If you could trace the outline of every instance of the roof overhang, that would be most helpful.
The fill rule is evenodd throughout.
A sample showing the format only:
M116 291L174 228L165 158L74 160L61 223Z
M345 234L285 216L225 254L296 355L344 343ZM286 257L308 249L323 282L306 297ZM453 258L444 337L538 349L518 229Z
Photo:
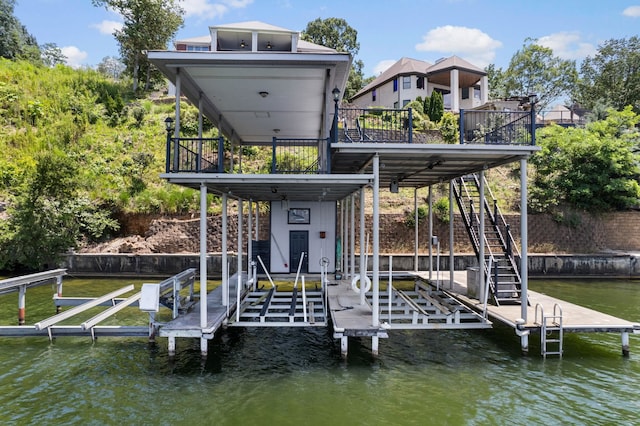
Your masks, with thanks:
M458 177L528 158L541 148L534 146L487 145L411 144L352 143L332 144L332 170L336 173L372 173L373 159L378 154L380 185L386 186L394 182L400 187L411 187L418 188L449 181Z
M343 93L348 78L351 59L348 53L255 52L197 52L175 51L148 51L148 58L176 86L179 74L180 93L196 106L201 105L203 114L219 127L227 138L244 143L269 143L275 135L280 138L324 138L328 136L333 114L333 100L331 92L336 86Z
M231 198L257 201L338 201L366 186L371 185L373 181L373 176L369 174L344 175L334 174L312 175L296 175L234 174L168 173L160 176L172 183L200 190L201 185L205 185L210 193L220 194L227 193Z

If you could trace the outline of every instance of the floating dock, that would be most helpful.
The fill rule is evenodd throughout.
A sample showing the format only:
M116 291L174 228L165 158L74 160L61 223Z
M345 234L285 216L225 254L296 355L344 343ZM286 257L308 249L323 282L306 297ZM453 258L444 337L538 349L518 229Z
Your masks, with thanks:
M378 295L378 311L376 316L373 294L367 287L364 293L357 286L357 280L340 279L332 281L323 274L312 288L302 280L290 290L280 290L273 284L257 288L258 280L245 274L235 275L228 280L229 289L219 286L207 293L206 316L201 309L201 303L194 295L195 269L190 269L156 284L144 284L142 289L136 292L133 285L126 286L99 297L82 298L61 296L61 279L67 272L62 269L0 281L1 293L19 292L19 321L24 321L24 296L19 290L55 281L58 289L52 300L59 313L30 325L0 326L0 337L18 337L41 336L51 339L64 336L89 336L94 339L100 336L123 337L167 338L169 355L175 355L176 338L197 338L208 341L224 326L237 327L331 327L335 339L340 339L342 356L348 356L348 338L371 338L373 354L377 354L379 339L399 330L487 329L498 323L504 324L525 340L531 334L540 334L542 356L562 355L562 333L621 333L623 355L629 355L629 334L640 334L640 324L635 323L530 290L525 318L520 305L489 305L468 295L467 271L454 271L454 280L446 279L430 280L428 272L395 272ZM125 308L136 308L149 313L149 326L99 326L101 322ZM58 324L99 305L106 309L76 325L62 325ZM161 306L171 310L171 320L159 321L155 316ZM412 289L394 287L393 280L415 281ZM150 310L146 293L151 289L158 295Z

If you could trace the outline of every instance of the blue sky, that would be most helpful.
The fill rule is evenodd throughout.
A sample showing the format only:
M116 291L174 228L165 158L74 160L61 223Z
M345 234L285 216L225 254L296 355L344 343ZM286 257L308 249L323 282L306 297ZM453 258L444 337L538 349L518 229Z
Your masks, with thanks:
M491 63L506 69L513 54L521 48L526 38L537 38L539 43L552 48L557 56L578 61L595 53L598 45L609 39L625 38L640 35L640 0L589 1L581 0L393 0L181 0L182 7L186 10L185 26L177 33L177 39L208 35L208 26L255 20L301 32L313 19L335 17L345 19L349 25L357 30L360 49L357 59L364 61L364 76L376 75L403 56L433 62L440 58L455 54L481 67ZM17 0L14 14L40 44L54 43L60 47L72 66L94 66L107 56L118 56L118 47L111 33L123 21L118 14L93 6L90 0Z

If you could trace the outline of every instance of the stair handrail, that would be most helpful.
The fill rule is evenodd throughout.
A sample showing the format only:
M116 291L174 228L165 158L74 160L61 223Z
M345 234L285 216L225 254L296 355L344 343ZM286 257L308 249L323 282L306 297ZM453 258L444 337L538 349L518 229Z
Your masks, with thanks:
M487 314L488 296L489 290L488 292L491 282L491 278L490 271L494 261L495 263L495 259L492 254L489 259L489 264L486 273L486 277L485 281L487 284L486 288L483 295L483 306L484 304L483 311L483 315L484 319L487 319ZM495 296L495 290L493 293L494 293Z

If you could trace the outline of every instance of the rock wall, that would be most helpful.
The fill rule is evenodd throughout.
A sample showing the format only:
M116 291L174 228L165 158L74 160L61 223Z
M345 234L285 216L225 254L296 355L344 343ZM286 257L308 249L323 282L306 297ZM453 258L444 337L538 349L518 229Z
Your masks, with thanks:
M599 253L609 251L640 252L640 211L629 211L596 216L585 214L559 220L548 215L528 215L529 253ZM199 218L179 218L155 216L134 215L122 218L124 237L102 244L86 247L81 251L90 253L199 253ZM390 254L414 253L414 228L406 226L404 214L385 214L380 217L380 235L381 253ZM221 252L221 236L222 225L220 216L208 217L208 252ZM472 249L460 217L454 215L454 250L459 253L471 253ZM439 237L441 251L449 251L449 225L435 218L432 232ZM237 239L237 216L228 216L228 245L230 251L236 251ZM419 225L419 252L426 253L428 245L428 224L422 221ZM504 218L510 224L516 243L520 244L520 215L508 215ZM260 239L269 239L269 221L267 215L260 215ZM367 233L371 233L371 217L366 215ZM359 251L359 240L355 248ZM245 228L244 233L245 242L247 237ZM360 237L357 230L356 240Z

